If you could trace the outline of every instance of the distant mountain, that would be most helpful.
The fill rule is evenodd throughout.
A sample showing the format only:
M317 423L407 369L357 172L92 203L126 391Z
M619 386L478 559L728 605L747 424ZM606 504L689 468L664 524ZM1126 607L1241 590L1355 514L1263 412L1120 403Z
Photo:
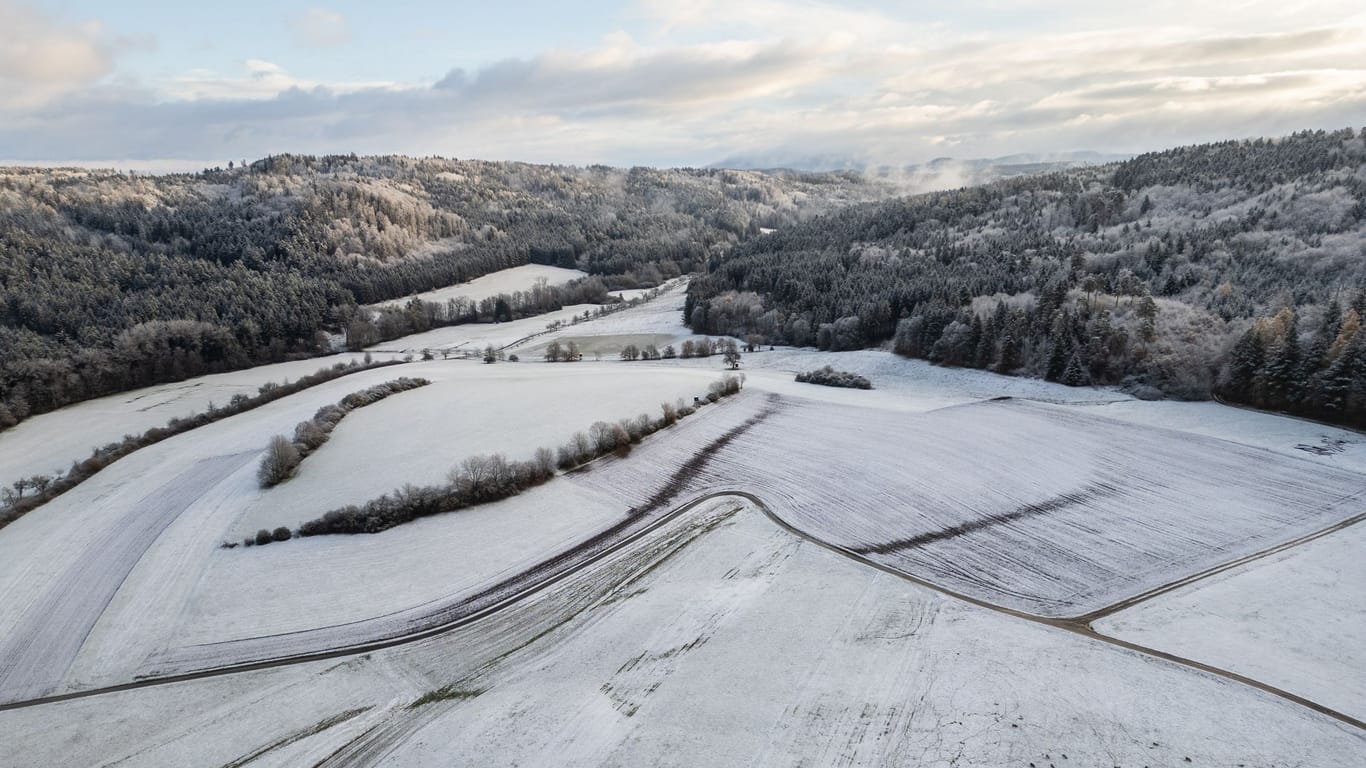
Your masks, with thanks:
M897 166L847 155L830 154L801 156L781 153L732 156L708 167L744 170L792 170L814 172L854 171L894 182L907 193L939 190L978 185L1002 179L1128 160L1132 155L1086 151L1044 153L1020 153L994 158L959 159L946 157L934 159L925 163Z

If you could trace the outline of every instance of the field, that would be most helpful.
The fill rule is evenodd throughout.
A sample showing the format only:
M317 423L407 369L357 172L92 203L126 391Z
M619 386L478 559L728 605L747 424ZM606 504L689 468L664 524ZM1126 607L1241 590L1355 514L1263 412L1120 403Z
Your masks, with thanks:
M782 348L745 354L746 390L647 438L624 456L608 456L503 502L421 519L375 535L313 537L247 548L220 545L412 484L438 483L461 458L499 450L518 460L598 421L659 412L659 402L700 395L721 373L721 359L545 364L534 351L555 337L606 350L628 338L688 339L677 289L651 302L519 344L520 363L438 359L350 375L137 451L0 533L0 765L794 765L1353 765L1366 760L1362 627L1361 524L1300 541L1363 513L1366 453L1357 434L1212 404L1144 403L1120 393L940 368L873 350L835 354ZM198 380L36 418L31 423L75 430L84 407L96 429L45 447L42 432L4 434L0 450L68 457L104 433L119 436L149 418L139 398L170 414L283 375L275 368ZM433 382L353 412L287 483L262 491L254 473L266 441L346 394L403 374ZM380 346L390 351L510 344L545 328L549 315L508 324L455 326ZM871 377L872 392L796 384L794 374L827 364Z
M1153 765L1338 766L1352 764L1366 746L1358 732L1253 689L953 601L790 536L746 504L723 500L702 506L632 547L470 629L348 659L257 671L0 713L10 752L36 764L223 765L253 757L251 765L636 765L663 762L682 765L899 764L930 765ZM94 718L102 724L96 733L83 727Z
M0 444L0 482L43 473L59 473L67 470L73 461L86 458L94 448L120 440L127 434L140 434L153 427L164 426L169 420L204 411L212 402L223 406L235 395L254 396L261 384L291 381L337 363L363 359L361 354L344 354L265 366L150 387L84 402L52 412L35 416L4 432Z
M379 303L376 307L392 307L407 304L413 297L428 302L445 302L454 298L463 298L477 302L486 298L528 290L539 280L543 279L551 286L561 285L587 275L580 270L534 264L497 271L465 283L416 294L405 298Z
M547 332L549 326L555 323L568 324L590 312L599 309L598 305L584 304L566 306L560 310L528 318L499 323L484 323L449 326L374 345L369 351L415 354L428 350L435 354L482 353L486 346L502 348ZM520 351L512 348L513 354Z
M1366 617L1361 609L1361 585L1366 583L1366 526L1358 524L1260 561L1234 569L1102 619L1094 625L1102 633L1209 662L1288 689L1366 720L1366 629Z

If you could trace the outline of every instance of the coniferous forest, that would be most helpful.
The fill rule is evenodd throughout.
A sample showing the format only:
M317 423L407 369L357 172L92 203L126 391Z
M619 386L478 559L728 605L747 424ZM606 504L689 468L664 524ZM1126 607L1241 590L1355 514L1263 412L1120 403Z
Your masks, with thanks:
M1223 398L1229 401L1366 427L1366 335L1359 332L1366 309L1366 129L1300 133L1283 139L1222 142L1142 155L1124 162L1002 181L987 185L856 206L749 240L725 258L710 258L706 276L692 282L684 319L698 333L762 336L766 341L844 350L890 343L894 352L943 364L1038 377L1071 385L1115 384L1143 397Z
M486 321L556 308L555 303L605 299L605 290L651 286L702 267L763 227L783 227L840 205L886 197L887 189L852 174L769 174L735 171L587 168L397 157L275 156L242 166L181 175L151 176L70 169L0 169L0 428L73 402L146 385L321 353L343 334L370 341L424 329L423 311L383 311L374 323L365 305L471 279L501 269L534 262L579 268L591 274L582 284L523 297L521 306L497 304L440 322Z

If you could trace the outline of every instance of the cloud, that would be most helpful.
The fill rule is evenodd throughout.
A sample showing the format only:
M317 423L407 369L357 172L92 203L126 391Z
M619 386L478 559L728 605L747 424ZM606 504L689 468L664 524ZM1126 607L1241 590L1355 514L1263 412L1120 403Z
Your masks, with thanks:
M107 40L100 25L93 22L75 25L59 23L36 10L8 0L0 0L0 108L34 107L64 92L93 84L113 70L112 42Z
M304 47L325 48L338 47L351 41L351 32L346 18L340 13L322 8L314 7L293 18L291 22L291 26L296 42Z
M392 89L400 87L397 83L386 81L322 81L296 77L277 64L260 59L246 59L238 73L223 75L210 71L196 70L170 80L162 85L162 95L175 100L200 101L225 101L270 99L291 91L320 89L335 93L346 93L370 89Z
M92 159L254 157L280 151L437 154L581 163L700 164L745 153L844 156L872 164L903 164L945 155L972 157L1079 149L1126 152L1215 139L1360 124L1366 101L1366 16L1318 14L1313 25L1263 24L1257 10L1200 26L1197 13L1179 26L1108 15L1080 30L960 29L945 19L907 18L890 10L852 9L803 0L758 0L726 10L715 1L637 5L635 35L612 30L586 49L556 48L452 71L428 84L302 78L258 53L229 74L195 70L153 84L119 83L109 77L112 50L97 31L43 24L86 46L87 57L57 58L59 76L41 100L0 104L0 150L14 159L70 158L80 151ZM1109 7L1039 0L993 0L1002 13L1060 15L1113 14Z

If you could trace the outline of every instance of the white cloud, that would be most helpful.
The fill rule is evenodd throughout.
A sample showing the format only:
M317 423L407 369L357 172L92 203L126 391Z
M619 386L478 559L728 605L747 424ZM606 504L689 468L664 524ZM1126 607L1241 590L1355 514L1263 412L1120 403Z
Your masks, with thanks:
M340 13L322 8L314 7L307 10L293 19L291 24L297 44L309 47L326 48L344 45L351 40L351 32L346 18Z
M8 0L0 0L0 108L34 107L62 93L93 84L110 73L113 67L110 42L106 40L100 25L92 22L76 25L61 24L35 10Z
M1294 25L1258 0L1234 14L1195 9L1178 25L1150 22L1101 3L984 0L997 9L1089 19L1086 29L1022 30L1004 27L964 31L945 21L801 0L765 0L729 5L703 0L693 3L648 1L636 7L647 23L637 36L614 30L588 49L554 49L450 73L434 83L354 82L301 78L265 58L248 58L235 73L192 71L153 88L119 90L106 82L112 61L97 32L61 29L81 55L22 58L24 71L0 55L0 76L45 85L46 100L0 103L0 147L20 158L67 157L80 150L94 157L252 157L278 151L427 153L568 162L698 164L741 153L841 154L876 163L914 162L951 152L960 157L1080 149L1131 151L1205 140L1359 124L1366 113L1366 20L1351 4L1305 16L1315 23ZM1175 0L1153 0L1152 18L1174 18ZM53 77L42 79L43 66L55 66Z

